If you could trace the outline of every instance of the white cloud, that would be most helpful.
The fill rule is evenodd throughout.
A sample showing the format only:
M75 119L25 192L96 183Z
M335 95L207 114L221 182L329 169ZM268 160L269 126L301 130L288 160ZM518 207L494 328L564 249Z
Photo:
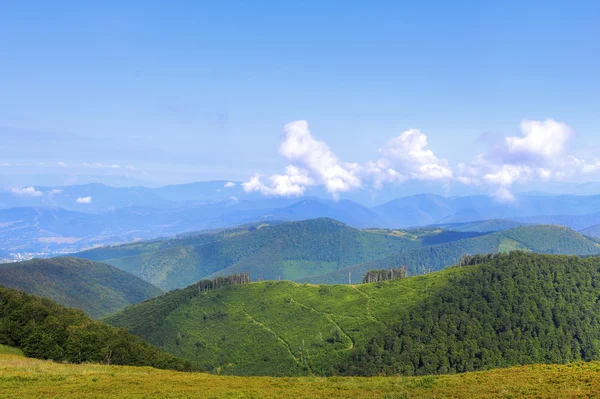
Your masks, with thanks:
M10 163L4 162L5 163L1 163L0 166L6 167L11 166Z
M80 166L93 169L120 169L122 165L116 164L104 164L99 162L93 163L84 162L80 164L82 165ZM128 165L127 164L126 169L131 170L135 170L135 167L132 165Z
M100 163L94 163L92 164L85 162L81 164L81 166L89 168L100 168L104 167L104 165Z
M500 187L493 195L494 198L500 202L504 203L508 203L516 201L514 196L509 189L508 189L504 187Z
M281 175L277 174L269 177L270 184L268 185L263 184L259 175L253 175L249 181L242 184L243 187L246 192L258 192L268 196L299 196L303 195L307 187L314 185L314 181L309 177L307 171L298 168L294 166L288 166L286 169L286 174Z
M347 191L351 189L361 187L361 181L354 171L355 165L341 162L329 148L326 143L315 139L310 132L306 121L297 121L286 124L284 128L284 139L279 148L280 154L289 162L297 165L302 169L295 168L290 170L295 172L295 176L288 176L276 175L272 177L279 183L279 190L288 184L293 191L290 195L301 195L304 191L306 185L323 184L329 192L335 196L340 192ZM291 181L298 181L292 184ZM283 193L277 195L287 195Z
M439 158L430 150L426 149L427 145L427 136L417 129L410 129L390 141L383 147L379 151L383 157L410 178L422 180L443 180L452 178L452 171L448 166L447 161Z
M50 190L46 193L50 196L62 193L62 190L60 189L53 189L51 190Z
M336 156L325 142L315 139L310 132L306 121L291 122L284 127L279 152L289 164L284 173L267 176L254 175L242 185L245 191L253 191L272 196L299 196L304 194L309 187L323 185L336 199L341 192L367 187L380 188L385 184L400 184L408 180L440 181L446 183L456 182L468 185L488 186L493 196L502 202L515 201L510 188L516 183L524 184L536 180L545 182L575 178L600 172L600 159L589 161L566 153L569 145L576 135L573 129L565 123L549 119L543 121L525 120L520 123L520 135L506 137L477 156L470 162L459 162L453 169L445 159L437 156L428 146L427 136L418 129L407 130L389 141L379 149L379 159L362 163L343 162Z
M224 184L224 188L232 188L236 186L236 183L229 181Z
M505 141L507 149L510 153L527 153L548 158L561 155L564 151L568 142L575 136L575 132L566 124L550 119L543 121L538 121L526 120L522 121L520 125L522 136L506 137Z
M31 186L27 187L24 187L12 188L11 191L14 195L24 196L39 197L43 195L44 194L40 191Z
M90 196L86 196L88 197L78 197L76 200L77 203L82 204L91 204L92 202L92 197Z
M282 142L278 151L291 165L286 168L286 173L273 175L268 178L269 183L263 183L260 176L256 175L242 185L246 191L258 191L265 195L294 196L303 195L308 187L322 185L336 198L340 193L370 185L378 189L385 183L401 183L408 179L433 180L452 180L452 172L445 160L439 158L430 150L426 149L427 137L415 128L405 132L390 141L380 149L381 158L376 161L370 161L363 164L342 161L333 153L325 142L315 139L310 132L306 121L289 122L284 128Z
M551 119L541 121L524 120L520 125L521 135L505 137L500 145L492 147L486 152L478 155L470 164L458 163L456 170L456 180L466 184L488 184L495 192L494 196L502 201L511 201L515 198L510 191L512 185L518 183L523 184L536 180L545 182L570 179L589 174L600 172L600 161L596 160L591 162L566 153L569 144L575 137L575 131L567 124Z
M60 161L56 163L58 164L57 165L62 168L68 167L67 166L67 164L65 162L61 161Z
M127 165L126 168L127 169L132 171L136 170L135 166L131 165Z

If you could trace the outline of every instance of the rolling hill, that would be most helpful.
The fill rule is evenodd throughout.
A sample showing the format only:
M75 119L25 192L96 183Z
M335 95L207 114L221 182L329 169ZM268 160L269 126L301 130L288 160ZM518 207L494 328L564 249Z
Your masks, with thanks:
M84 310L90 317L99 318L123 309L127 306L160 295L162 290L128 273L109 265L82 259L70 258L56 258L52 259L39 259L23 262L0 264L0 285L24 291L31 294L49 298L61 305Z
M0 344L20 349L25 356L62 362L77 363L98 363L123 365L152 366L158 368L189 371L198 369L184 360L178 359L166 353L121 329L115 328L98 321L92 320L80 310L62 307L51 300L0 286Z
M407 266L410 274L417 274L439 270L449 265L456 264L463 255L503 252L518 250L530 251L539 253L560 254L589 255L600 254L600 244L594 239L587 237L567 228L560 226L525 226L521 227L452 242L412 249L369 262L340 269L318 276L307 277L298 281L322 284L342 284L348 282L348 274L355 276L352 281L358 281L367 270Z
M399 374L414 375L462 372L533 363L562 363L571 361L600 359L600 347L597 337L600 326L600 314L595 311L600 290L600 259L513 252L487 257L475 257L468 266L448 268L439 272L380 283L330 286L271 281L200 292L198 285L192 285L131 307L106 319L108 323L124 328L175 355L192 361L207 369L235 375L366 375Z
M399 231L376 230L362 231L330 219L321 218L310 220L227 230L212 234L203 234L96 249L76 254L76 256L108 263L140 277L164 289L180 288L203 278L249 271L253 279L285 279L294 280L327 272L377 259L402 251L419 247L437 238L441 242L455 241L465 237L473 237L472 233L445 233L441 230L429 230L415 234Z

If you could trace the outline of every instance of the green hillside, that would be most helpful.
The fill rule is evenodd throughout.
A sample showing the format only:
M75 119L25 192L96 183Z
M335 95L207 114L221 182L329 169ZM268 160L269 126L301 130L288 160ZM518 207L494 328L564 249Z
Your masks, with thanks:
M331 271L381 258L398 252L421 246L437 237L442 242L454 241L473 234L453 232L444 235L440 229L417 234L391 230L363 231L349 227L337 221L322 218L304 221L229 230L222 232L97 249L80 253L76 256L106 262L140 277L164 289L180 288L204 278L250 271L252 279L283 279L294 280L310 276L323 274Z
M354 276L353 281L359 281L368 270L407 266L411 275L435 271L456 263L463 255L502 252L517 250L531 251L539 253L560 254L591 255L600 254L600 244L594 239L582 235L565 227L548 225L526 226L453 242L413 249L391 255L387 257L341 269L325 274L302 279L299 281L313 283L339 284L348 283L348 273Z
M154 347L125 331L91 319L80 310L62 307L51 300L0 286L0 345L18 348L28 357L74 363L99 363L123 365L136 365L179 370L196 370L190 363L176 358Z
M37 259L24 262L0 264L0 285L7 287L21 290L31 294L49 298L61 305L82 309L91 317L99 318L123 309L127 306L161 294L162 290L135 276L109 265L82 259L72 258L54 258L52 259Z
M175 355L197 363L206 369L226 374L253 375L329 375L428 374L460 372L521 364L600 359L600 314L594 310L600 291L600 258L583 258L517 252L509 254L499 254L482 264L448 268L439 272L381 283L331 286L272 281L235 286L203 293L194 285L130 307L106 320L111 324L122 327Z

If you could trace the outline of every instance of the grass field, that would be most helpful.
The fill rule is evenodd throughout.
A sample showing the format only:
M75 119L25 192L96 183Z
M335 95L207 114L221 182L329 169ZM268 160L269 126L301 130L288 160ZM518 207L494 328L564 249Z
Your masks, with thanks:
M146 367L129 367L86 364L82 365L61 364L11 355L0 355L0 398L25 398L40 397L63 398L272 398L370 398L386 399L454 398L600 398L600 362L576 363L565 365L537 365L455 375L415 377L375 377L367 378L335 377L326 378L310 377L281 378L265 377L241 377L219 376L201 373L185 373L159 370Z
M13 347L0 344L0 354L16 355L21 356L23 355L23 353L20 349Z

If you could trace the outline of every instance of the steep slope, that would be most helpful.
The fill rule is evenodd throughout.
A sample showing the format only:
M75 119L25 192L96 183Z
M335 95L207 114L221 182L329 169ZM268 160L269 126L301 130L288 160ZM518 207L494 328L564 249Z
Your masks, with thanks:
M320 274L383 257L404 250L421 246L421 242L417 238L367 232L348 227L337 221L323 218L303 221L230 230L217 233L98 249L80 253L75 256L103 261L136 275L162 288L169 289L182 287L208 276L250 271L252 279L295 279Z
M191 370L197 368L189 363L165 353L123 330L90 319L82 311L63 307L48 299L30 295L23 292L0 286L0 344L19 348L28 357L74 363L101 363L123 365L136 365L179 370Z
M163 291L137 277L109 265L76 258L55 258L53 259L36 259L31 261L14 263L0 264L0 285L24 291L31 294L49 298L63 306L83 309L90 317L99 318L123 309L127 306L160 295Z
M348 282L348 274L360 277L368 270L395 267L407 266L411 274L416 274L439 270L447 266L457 263L461 256L468 254L475 254L505 252L516 250L534 251L539 253L562 254L589 255L600 254L600 245L594 240L562 226L524 226L518 228L494 233L474 238L409 250L370 262L341 269L319 276L308 277L299 281L314 283L341 284Z
M350 374L362 375L451 373L539 362L559 363L580 360L600 359L597 333L600 329L600 313L595 310L600 292L600 258L584 258L514 252L487 257L475 257L469 266L449 268L439 272L381 283L325 286L269 281L202 292L194 285L133 306L107 319L109 323L122 327L175 355L197 362L203 366L227 374L255 375Z

